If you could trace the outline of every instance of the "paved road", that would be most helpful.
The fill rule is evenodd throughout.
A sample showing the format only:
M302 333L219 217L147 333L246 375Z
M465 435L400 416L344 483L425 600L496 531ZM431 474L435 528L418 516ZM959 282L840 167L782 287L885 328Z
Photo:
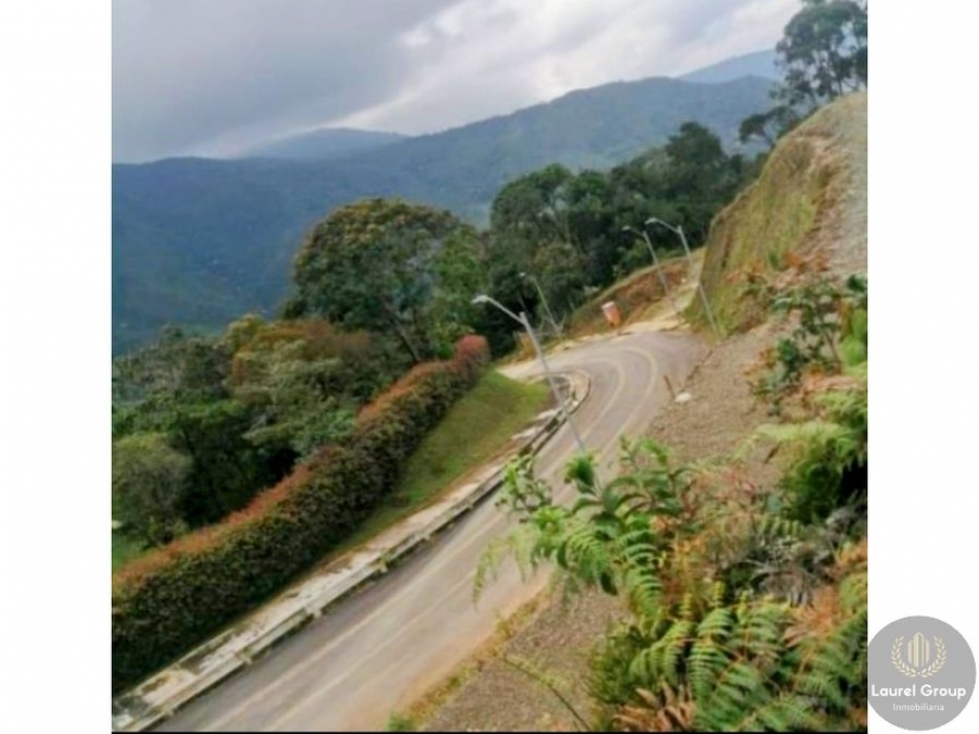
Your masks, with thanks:
M525 584L510 563L475 606L472 599L474 568L489 539L504 532L507 521L488 501L395 570L338 605L334 611L313 622L239 674L178 712L159 730L206 731L235 730L339 731L383 729L392 710L401 710L450 671L493 632L497 620L531 598L547 581L542 573ZM669 396L662 375L677 384L683 381L704 352L701 342L689 335L638 331L578 345L549 357L553 370L584 370L592 379L591 395L574 416L586 444L607 465L616 455L620 435L640 435ZM574 447L570 432L565 425L547 445L538 458L539 474L555 483ZM537 373L536 365L524 363L504 370L517 378Z

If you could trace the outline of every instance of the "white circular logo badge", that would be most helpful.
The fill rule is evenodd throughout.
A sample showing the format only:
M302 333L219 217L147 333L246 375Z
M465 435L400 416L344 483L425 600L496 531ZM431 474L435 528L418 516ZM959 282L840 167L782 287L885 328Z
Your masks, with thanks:
M895 621L883 628L871 641L868 648L868 685L869 703L880 716L889 722L904 729L919 731L934 729L951 721L965 708L974 690L976 679L976 662L970 647L959 632L943 621L929 617L915 616Z

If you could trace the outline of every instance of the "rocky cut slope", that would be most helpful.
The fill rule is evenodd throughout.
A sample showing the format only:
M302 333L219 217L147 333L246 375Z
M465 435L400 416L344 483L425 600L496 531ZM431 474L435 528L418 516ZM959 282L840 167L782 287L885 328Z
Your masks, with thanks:
M731 332L754 323L761 314L761 306L746 293L747 276L752 272L773 273L798 258L824 257L831 271L844 275L867 270L867 92L858 92L827 105L779 141L769 157L758 180L717 216L712 225L701 279L722 329ZM702 324L706 318L699 301L691 305L691 317Z

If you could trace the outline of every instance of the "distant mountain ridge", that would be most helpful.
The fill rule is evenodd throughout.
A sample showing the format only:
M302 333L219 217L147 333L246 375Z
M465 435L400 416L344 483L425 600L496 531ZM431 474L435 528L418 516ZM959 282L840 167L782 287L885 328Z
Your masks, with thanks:
M776 81L783 78L776 65L776 54L774 50L763 50L731 58L677 77L681 80L690 82L714 84L727 82L746 77L756 77Z
M248 158L259 157L298 160L309 160L326 159L381 147L407 139L408 136L397 133L371 131L347 128L331 128L327 127L299 134L287 136L256 145L235 156L235 158Z
M395 196L445 207L477 223L484 223L492 197L506 181L554 161L576 168L604 168L623 161L652 146L661 144L687 120L696 120L716 132L729 148L737 148L737 128L742 118L769 107L770 82L754 77L717 84L702 84L661 77L575 91L553 101L436 134L419 136L323 160L248 159L223 161L189 158L113 166L113 351L119 353L153 337L166 322L213 330L251 309L269 314L287 293L291 261L307 227L344 203L370 196Z

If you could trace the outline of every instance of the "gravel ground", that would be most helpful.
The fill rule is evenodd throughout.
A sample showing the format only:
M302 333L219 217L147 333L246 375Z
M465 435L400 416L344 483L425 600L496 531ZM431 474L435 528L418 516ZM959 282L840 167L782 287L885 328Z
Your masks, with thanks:
M584 594L564 606L557 592L545 592L551 596L495 653L477 664L477 669L425 724L426 731L569 731L575 728L575 719L554 695L531 678L502 661L501 656L527 661L559 681L561 692L587 720L590 714L587 692L588 654L610 624L624 613L618 600L596 592ZM777 339L778 329L767 323L747 333L731 338L714 349L697 368L682 390L692 395L688 402L672 404L653 420L646 434L671 447L680 461L694 461L733 451L754 428L768 420L765 409L751 396L747 373L763 350ZM771 481L777 472L774 467L754 462L749 471L756 481Z

